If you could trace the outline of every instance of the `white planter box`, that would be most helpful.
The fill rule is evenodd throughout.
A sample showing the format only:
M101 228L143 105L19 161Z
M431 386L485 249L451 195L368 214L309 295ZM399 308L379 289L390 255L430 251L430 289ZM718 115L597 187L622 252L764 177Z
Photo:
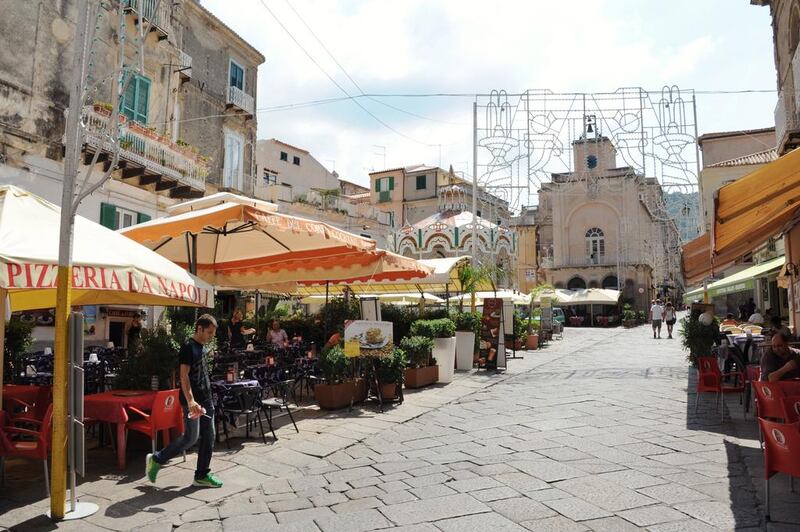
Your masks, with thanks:
M437 382L442 383L448 383L452 381L455 363L456 337L448 338L435 338L434 341L433 355L436 359L439 367L439 378Z
M473 366L475 346L475 336L474 332L458 331L456 333L456 366L458 370L471 370Z

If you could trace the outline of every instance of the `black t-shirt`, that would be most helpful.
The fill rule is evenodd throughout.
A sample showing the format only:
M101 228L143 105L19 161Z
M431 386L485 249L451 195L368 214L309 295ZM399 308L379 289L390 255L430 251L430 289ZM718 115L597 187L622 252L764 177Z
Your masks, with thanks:
M186 365L190 366L188 375L193 396L195 401L206 409L208 413L213 411L211 388L208 365L206 358L203 352L203 346L191 337L181 348L179 354L179 365ZM187 401L181 389L180 400L182 405L186 407Z
M239 321L239 322L229 324L230 338L230 342L231 346L236 347L244 347L244 335L242 334L243 322Z
M790 348L790 354L786 359L779 356L770 348L762 357L760 364L761 368L761 381L767 381L769 374L780 369L791 360L796 360L800 365L800 351L794 348ZM783 380L796 378L800 378L800 368L787 373L783 375Z

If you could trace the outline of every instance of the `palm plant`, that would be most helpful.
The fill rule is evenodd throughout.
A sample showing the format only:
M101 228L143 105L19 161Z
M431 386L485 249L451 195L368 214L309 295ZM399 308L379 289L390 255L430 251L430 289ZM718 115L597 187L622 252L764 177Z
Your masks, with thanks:
M476 312L476 293L480 285L489 278L487 268L470 264L462 264L457 271L457 275L461 291L461 294L470 294L471 298L471 311ZM463 312L463 296L459 301L459 312Z

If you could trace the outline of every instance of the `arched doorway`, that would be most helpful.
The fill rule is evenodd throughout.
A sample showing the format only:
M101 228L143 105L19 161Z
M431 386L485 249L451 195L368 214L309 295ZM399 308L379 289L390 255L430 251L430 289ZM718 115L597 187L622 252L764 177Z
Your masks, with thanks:
M567 288L571 290L584 289L586 288L586 283L584 279L578 276L575 276L569 280L567 284Z
M618 278L614 275L608 275L603 279L602 284L602 289L611 289L618 290Z

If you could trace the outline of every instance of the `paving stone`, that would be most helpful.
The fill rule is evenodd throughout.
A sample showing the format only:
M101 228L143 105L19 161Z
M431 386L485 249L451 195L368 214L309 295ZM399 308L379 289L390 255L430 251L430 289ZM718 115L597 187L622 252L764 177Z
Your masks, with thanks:
M184 523L211 520L218 520L220 517L217 507L203 506L192 510L190 510L180 515L181 519Z
M312 508L297 510L276 513L275 516L279 524L305 521L309 521L330 516L335 515L328 507L322 507L320 508Z
M342 513L355 512L379 507L384 505L378 498L373 496L374 497L367 497L344 502L331 506L330 508L337 513Z
M222 524L218 521L199 521L184 524L175 529L176 531L183 532L223 532Z
M609 517L581 522L595 532L637 532L641 530L639 527L619 517L613 516L615 517Z
M488 502L489 506L496 512L517 523L525 521L545 518L556 515L554 511L543 504L524 497L517 497Z
M440 484L448 481L451 478L442 473L437 473L425 476L410 478L404 481L408 486L413 487L422 487L431 485Z
M449 487L445 484L437 484L435 485L426 486L418 488L414 488L409 491L419 499L428 499L456 494L457 492Z
M489 477L477 477L469 479L453 481L447 483L447 486L461 493L487 489L501 486L501 483Z
M412 524L430 522L488 511L489 507L464 493L455 495L426 500L421 500L387 506L379 510L390 520L399 525Z
M236 499L225 500L218 508L220 518L224 519L235 516L266 513L270 511L269 506L263 501L253 502L248 499Z
M575 521L581 521L611 516L611 513L591 504L580 498L574 497L544 501L544 504L557 512L563 516Z
M578 523L562 516L557 516L539 520L522 522L521 525L530 530L536 532L583 532L589 529L584 524Z
M319 518L316 519L316 523L323 532L358 532L369 531L387 527L392 525L381 513L375 510L366 510L355 512Z
M330 493L322 495L315 496L310 498L310 500L315 507L331 506L332 505L348 501L349 499L342 493Z
M639 526L647 526L674 521L685 520L688 516L668 506L660 505L655 505L618 512L619 516Z
M347 482L367 477L376 476L380 475L380 472L372 467L367 466L365 467L360 467L327 473L325 476L328 482L333 483L342 481Z
M444 532L484 532L490 530L494 532L526 532L525 528L498 514L490 513L479 514L437 521L435 526Z
M284 512L296 510L300 510L313 507L313 505L310 499L297 497L297 498L282 500L269 503L269 510L274 513Z
M663 524L655 525L648 527L648 532L719 532L719 529L697 519L690 519L692 520L677 521Z
M580 498L585 501L611 512L616 512L627 509L653 504L655 500L622 486L592 476L585 478L568 480L552 484L553 486Z
M400 490L398 491L394 491L382 496L377 497L383 501L385 505L392 505L412 501L417 499L417 497L408 491L404 490Z
M224 519L222 525L224 532L237 532L245 530L263 530L266 526L278 524L275 518L271 513L262 513L256 514L238 515Z
M598 479L604 482L611 482L631 489L635 489L658 485L667 483L668 482L658 477L651 476L636 470L626 469L626 470L604 473L597 475Z
M470 492L471 496L483 502L489 502L516 497L520 494L518 492L506 486L502 486L498 487L483 490L479 490Z
M761 520L760 515L756 514L753 509L752 513L741 509L737 510L735 515L728 502L712 501L703 501L699 502L688 502L674 505L674 508L694 518L721 529L731 529L735 527L756 526L760 524Z
M672 505L683 502L687 502L708 499L708 496L703 493L679 484L671 483L661 485L648 487L639 489L638 491L652 498L667 504Z
M409 488L409 485L399 480L394 481L381 483L378 487L385 492L389 492L403 490Z

